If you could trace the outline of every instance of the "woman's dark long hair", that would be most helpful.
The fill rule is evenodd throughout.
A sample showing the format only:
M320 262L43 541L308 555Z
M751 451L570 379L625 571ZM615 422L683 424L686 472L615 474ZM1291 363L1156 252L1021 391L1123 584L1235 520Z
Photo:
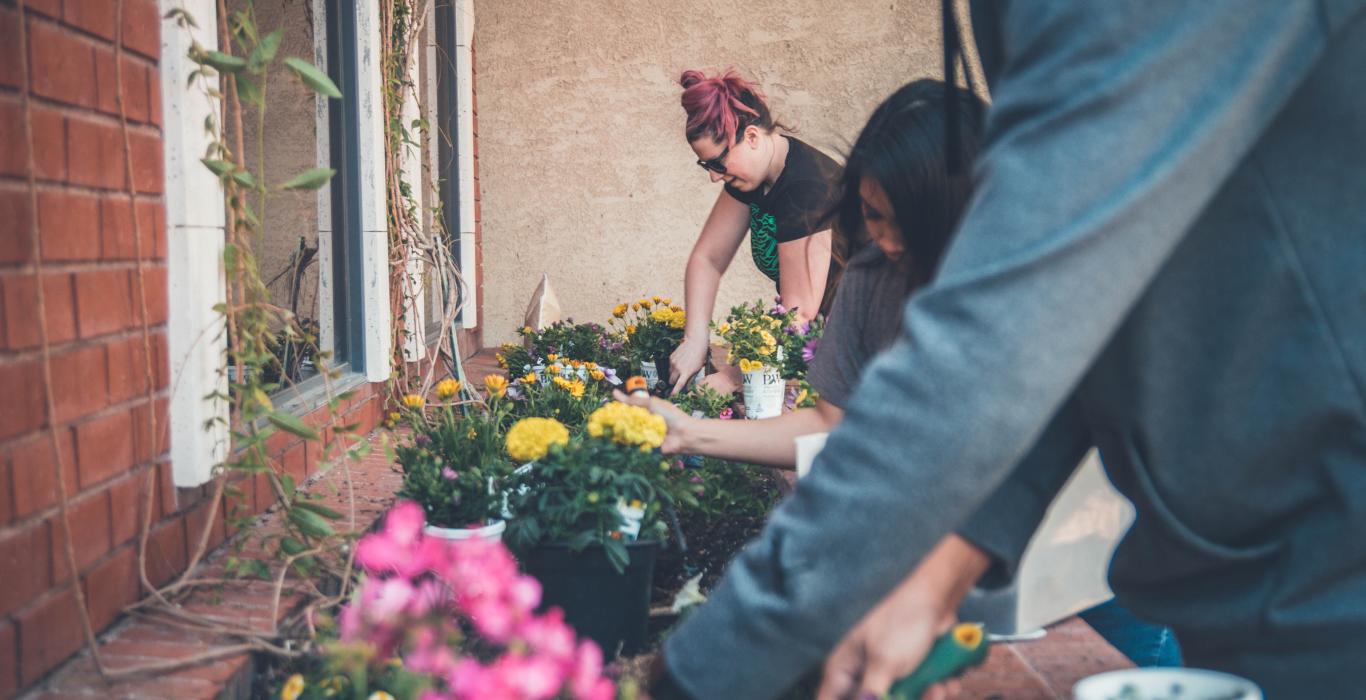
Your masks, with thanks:
M951 92L958 101L958 169L952 178L947 168L946 117L947 86L940 80L922 79L905 84L875 109L848 156L841 182L842 194L832 215L837 235L843 239L839 247L851 256L869 243L863 223L860 184L865 176L878 182L886 193L903 239L912 290L931 281L972 192L971 167L980 147L985 103L967 91L956 88Z

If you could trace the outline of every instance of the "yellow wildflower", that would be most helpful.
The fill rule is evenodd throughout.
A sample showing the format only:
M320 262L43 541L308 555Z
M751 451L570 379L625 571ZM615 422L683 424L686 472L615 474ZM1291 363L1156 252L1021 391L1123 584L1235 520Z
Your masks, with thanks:
M656 303L661 303L662 299L659 295L654 295L650 298Z
M636 332L637 328L634 324L628 324L626 327L627 336L632 335Z
M594 362L585 362L584 365L588 370L598 369L598 365Z
M484 379L485 387L490 397L504 397L508 384L507 378L499 374L489 374Z
M524 384L534 384L538 382L538 376L533 372L525 375L519 380Z
M558 355L553 353L547 355L547 361L551 363L556 363L558 360Z
M535 331L529 326L525 326L519 331L523 335L532 335Z
M640 302L635 302L631 304L631 306L632 310L637 311L641 310L641 306Z
M629 307L626 303L621 303L614 307L612 311L612 315L616 318L622 318L626 313Z
M763 339L765 344L771 346L776 345L776 340L772 334L766 330L761 330L760 335Z
M774 348L771 346L761 346L756 351L759 355L764 356L769 356L774 352Z
M582 398L585 388L584 383L580 380L574 380L570 381L560 377L554 377L554 384L569 393L575 398Z
M396 412L388 412L388 419L392 422L398 422L402 417L400 413Z
M455 379L449 378L436 383L436 393L439 399L445 400L449 399L457 395L461 388L461 382Z
M508 369L508 364L506 359L504 355L500 353L496 354L496 359L499 366L504 369Z
M569 360L570 366L576 369L582 367L583 363L577 360Z
M415 410L420 409L424 406L425 402L424 398L422 396L415 394L407 394L402 397L402 404L407 408Z
M293 674L286 682L282 688L280 694L281 700L296 700L302 693L306 686L303 676L300 674Z
M557 364L552 364L545 368L546 372L552 375L558 375L562 372L562 367Z
M652 307L653 303L651 299L646 298L642 298L639 302L642 308L648 309Z
M597 369L593 369L589 371L589 375L593 380L598 381L603 381L605 378L605 373L602 371Z
M509 456L521 462L533 461L544 457L551 445L563 445L569 442L569 434L567 428L560 422L551 418L529 417L519 421L510 428L505 438L505 447Z
M718 328L718 332L723 335L729 333L731 327L729 323L722 323Z
M668 428L663 418L643 408L613 401L596 410L589 416L587 427L589 435L595 438L606 437L619 444L637 446L643 451L648 451L661 445Z

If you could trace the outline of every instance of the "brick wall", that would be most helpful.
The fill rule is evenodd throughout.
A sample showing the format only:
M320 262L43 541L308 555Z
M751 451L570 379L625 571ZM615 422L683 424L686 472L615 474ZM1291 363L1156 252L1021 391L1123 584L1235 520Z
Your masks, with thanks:
M155 0L128 0L124 18L123 88L129 120L154 370L154 387L147 387L132 212L126 191L123 141L115 103L114 3L50 0L29 2L29 63L33 103L33 138L38 186L36 211L29 202L22 110L18 12L13 0L0 1L0 393L0 571L0 698L28 685L78 648L82 641L72 586L84 586L95 624L103 626L138 595L133 552L139 484L151 473L158 483L157 515L171 510L165 442L149 438L151 411L164 411L168 384L165 327L167 313L160 96L157 73L159 17ZM29 227L35 217L40 228L57 434L63 458L78 571L73 574L62 551L63 527L58 517L55 460L50 448L42 382L36 279ZM164 560L184 557L173 525L159 530L153 549Z

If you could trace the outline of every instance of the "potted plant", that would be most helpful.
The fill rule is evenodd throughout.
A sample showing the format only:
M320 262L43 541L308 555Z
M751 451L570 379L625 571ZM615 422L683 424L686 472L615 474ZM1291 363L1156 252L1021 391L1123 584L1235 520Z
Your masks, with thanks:
M508 407L505 396L506 380L497 374L486 379L487 401L482 404L452 402L460 393L460 383L453 379L444 380L436 385L437 398L444 402L428 407L420 396L410 395L403 398L412 432L410 439L396 448L396 458L403 471L403 483L399 495L420 504L425 514L427 534L448 539L486 538L499 540L507 523L502 519L503 483L514 465L503 455L501 429Z
M657 390L669 378L669 357L682 341L687 316L683 308L672 304L672 300L655 296L630 303L618 304L613 310L612 324L619 327L624 340L623 347L632 372L644 376L651 390Z
M678 499L691 501L691 494L676 490L668 475L670 464L657 452L666 431L664 419L641 408L613 402L592 412L583 434L570 439L564 426L548 419L527 419L513 426L507 435L508 452L515 459L535 460L532 468L514 477L510 497L511 516L505 540L519 555L526 571L543 582L545 604L561 606L569 623L611 653L633 654L644 646L654 563L666 530L661 514Z
M751 419L771 418L781 414L785 385L782 372L785 366L785 346L778 338L783 335L783 328L794 320L794 312L786 311L782 314L774 314L765 310L760 303L733 307L726 320L716 328L719 336L729 346L729 361L738 365L742 374L745 415Z

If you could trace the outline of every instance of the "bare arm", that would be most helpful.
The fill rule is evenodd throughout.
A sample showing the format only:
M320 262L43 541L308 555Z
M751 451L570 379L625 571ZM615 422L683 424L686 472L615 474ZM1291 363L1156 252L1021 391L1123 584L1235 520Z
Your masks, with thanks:
M659 398L628 396L618 391L615 396L620 401L647 408L665 418L668 425L668 433L662 448L665 453L695 454L722 459L793 469L796 461L795 438L812 433L828 432L842 420L843 410L826 401L819 399L815 407L796 410L774 418L756 421L700 419L688 416L670 402Z
M743 239L748 226L749 207L722 189L690 255L685 274L685 307L687 314L684 341L670 357L670 381L674 383L675 392L704 365L710 335L709 327L721 278L733 259Z
M799 239L778 244L777 248L781 273L779 289L784 305L789 308L797 308L800 319L804 321L814 318L818 311L825 290L831 257L832 231L827 229Z

